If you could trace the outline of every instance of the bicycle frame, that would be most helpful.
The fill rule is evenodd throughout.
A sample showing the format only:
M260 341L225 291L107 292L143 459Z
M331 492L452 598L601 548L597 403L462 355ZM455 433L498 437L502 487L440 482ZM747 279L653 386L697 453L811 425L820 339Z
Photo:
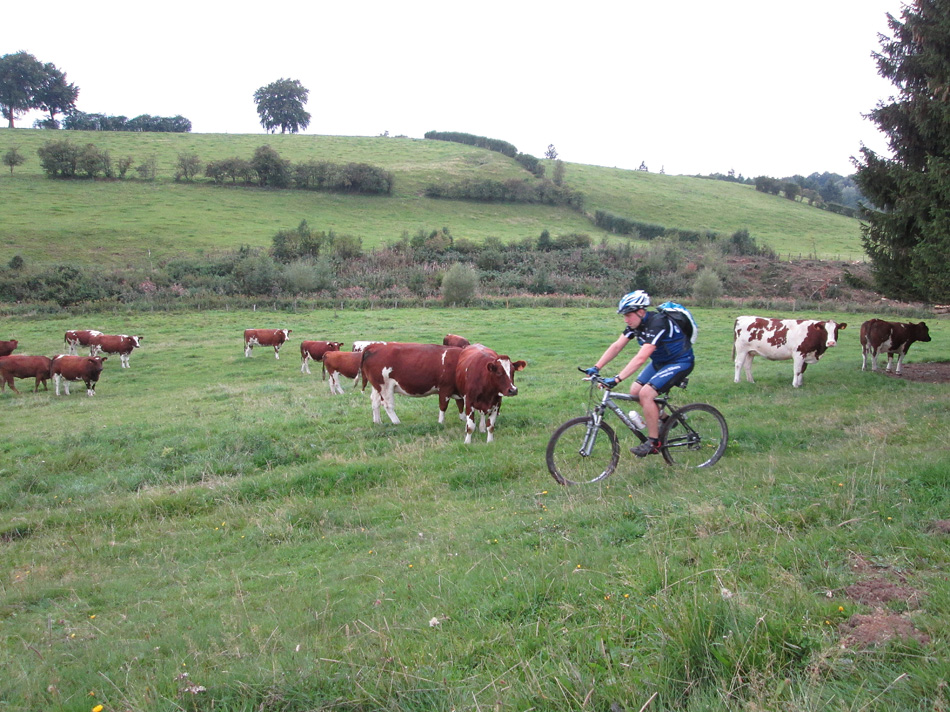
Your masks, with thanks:
M624 409L619 406L617 401L639 403L639 397L626 393L605 390L599 403L592 408L588 407L588 414L592 419L581 447L580 452L584 457L589 456L601 423L608 409L612 411L629 430L639 435L643 439L642 433L630 419ZM654 400L662 414L669 405L668 394L656 396ZM598 379L592 377L584 380L591 380L591 391L598 386Z

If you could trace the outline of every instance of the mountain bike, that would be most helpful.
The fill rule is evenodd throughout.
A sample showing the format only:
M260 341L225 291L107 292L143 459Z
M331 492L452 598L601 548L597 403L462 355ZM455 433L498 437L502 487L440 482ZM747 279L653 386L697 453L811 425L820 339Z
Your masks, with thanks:
M614 472L619 461L620 446L617 434L604 418L608 412L613 412L624 426L643 443L649 437L633 421L619 404L639 401L639 397L624 393L611 391L604 385L605 379L596 375L583 379L590 382L587 415L568 420L556 429L547 445L546 460L550 473L560 485L600 482ZM657 395L655 401L660 411L660 451L668 464L695 468L710 467L721 458L727 446L728 430L725 418L715 407L704 403L694 403L678 407L672 406L669 392L673 385L685 389L689 378L684 378L678 383L672 384ZM604 395L598 399L596 393L602 386Z

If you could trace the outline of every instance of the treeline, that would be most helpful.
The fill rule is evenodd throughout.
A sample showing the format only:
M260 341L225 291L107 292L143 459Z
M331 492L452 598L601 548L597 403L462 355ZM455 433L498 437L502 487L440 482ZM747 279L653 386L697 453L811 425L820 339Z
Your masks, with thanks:
M506 141L460 132L449 132L429 131L424 134L424 139L447 141L469 145L497 152L514 159L530 172L540 178L544 176L545 169L540 159L530 154L520 153L514 145Z
M443 298L444 277L459 264L473 275L480 296L514 298L520 295L573 295L609 299L633 286L673 297L695 296L701 287L703 298L715 298L731 285L742 285L742 276L734 274L724 257L742 246L756 251L755 242L744 230L729 238L697 244L665 239L646 245L595 243L588 234L575 233L553 236L546 230L537 237L504 242L494 237L479 243L452 235L448 228L404 233L389 245L374 251L363 251L360 237L313 230L303 221L296 228L277 232L269 249L245 247L221 254L173 258L155 267L116 269L67 265L29 265L18 255L0 269L0 303L49 304L51 310L82 305L95 309L117 304L174 308L235 298L306 299L329 306L386 300L408 305Z
M191 121L180 115L169 117L152 116L145 114L129 119L124 116L112 116L101 114L80 112L76 111L67 115L62 122L63 128L67 130L102 131L148 132L191 133L192 126Z
M774 258L775 254L771 248L757 245L755 239L745 230L739 230L730 236L711 230L689 230L678 228L670 228L659 224L640 221L615 215L607 211L597 210L594 215L594 225L613 234L636 237L640 239L651 240L666 238L685 243L714 242L727 254L760 256Z
M392 173L368 164L359 163L337 164L328 162L308 161L295 164L280 157L277 151L265 145L257 148L250 160L238 157L214 160L204 164L196 153L183 153L178 155L175 168L175 180L192 181L202 173L215 183L231 182L235 184L274 188L289 188L377 195L390 195L395 181ZM125 178L135 161L131 156L113 157L109 151L100 149L94 144L77 145L68 140L47 142L37 150L44 173L51 178ZM155 159L150 157L136 167L137 175L144 180L154 180L157 172Z
M432 198L486 202L505 202L541 204L567 207L579 211L583 211L585 199L584 194L565 185L557 185L549 180L531 181L533 180L509 179L504 181L489 179L467 179L459 182L433 184L425 187L425 196Z

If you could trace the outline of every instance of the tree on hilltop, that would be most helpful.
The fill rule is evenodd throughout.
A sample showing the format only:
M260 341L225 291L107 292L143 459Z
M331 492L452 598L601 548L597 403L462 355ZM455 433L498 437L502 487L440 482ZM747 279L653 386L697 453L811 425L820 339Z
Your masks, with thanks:
M44 65L31 54L21 51L14 54L8 54L0 57L0 113L8 122L8 128L14 128L14 122L19 115L36 107L35 102L35 94L44 79Z
M887 135L892 157L887 158L862 145L860 159L855 159L857 184L876 209L867 211L861 239L873 265L878 287L888 295L944 302L950 299L950 54L946 49L950 41L950 5L940 0L916 0L903 6L900 20L888 13L888 24L893 36L880 35L882 51L874 54L879 74L897 86L898 97L880 102L867 116Z
M34 107L49 114L49 120L37 121L38 125L50 128L58 128L59 124L55 118L57 114L68 114L74 111L80 89L73 84L67 82L66 74L50 63L43 64L44 74L43 79L34 94Z
M295 133L308 127L312 115L303 109L310 93L299 80L281 79L255 91L254 98L262 127L271 133L279 127L282 134L287 132Z

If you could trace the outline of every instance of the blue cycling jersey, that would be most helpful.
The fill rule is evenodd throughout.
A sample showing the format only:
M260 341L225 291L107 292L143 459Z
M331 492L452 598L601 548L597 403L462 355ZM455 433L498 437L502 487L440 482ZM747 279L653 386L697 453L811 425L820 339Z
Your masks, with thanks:
M648 343L652 344L656 347L651 357L651 361L655 367L660 368L667 364L675 362L688 362L693 361L694 357L691 344L688 337L671 318L658 312L651 312L647 311L639 327L635 329L627 327L622 334L629 339L636 339L640 345Z

